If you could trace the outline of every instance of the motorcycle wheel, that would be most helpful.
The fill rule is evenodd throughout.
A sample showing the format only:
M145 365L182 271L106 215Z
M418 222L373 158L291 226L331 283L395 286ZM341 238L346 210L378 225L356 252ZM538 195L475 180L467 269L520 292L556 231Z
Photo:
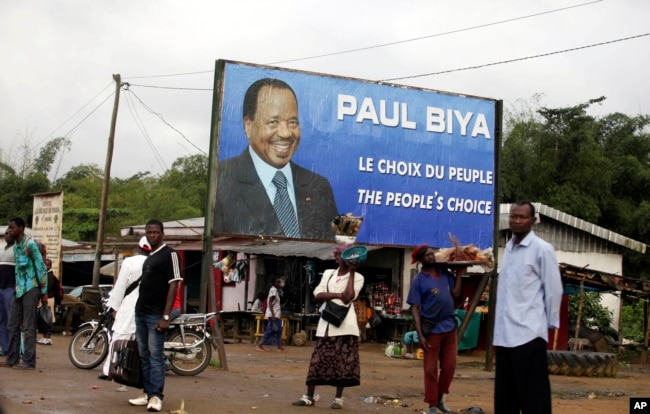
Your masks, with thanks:
M70 360L75 367L82 369L93 369L102 363L108 354L109 348L109 341L107 335L104 331L97 332L89 342L89 339L93 333L93 327L89 326L85 326L78 330L70 341L68 352Z
M182 376L191 376L199 374L209 365L212 354L212 349L208 341L201 342L203 335L186 329L185 334L185 339L187 344L202 342L188 352L178 351L172 352L169 358L171 365L171 370L175 373ZM171 332L166 341L178 343L182 343L181 333L177 330Z

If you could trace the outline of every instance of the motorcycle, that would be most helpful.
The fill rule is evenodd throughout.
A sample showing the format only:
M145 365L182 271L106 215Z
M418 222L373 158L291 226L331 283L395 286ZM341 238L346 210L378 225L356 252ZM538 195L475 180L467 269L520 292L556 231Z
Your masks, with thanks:
M217 347L209 332L208 323L217 315L213 312L205 314L200 313L192 314L182 314L170 322L170 326L166 333L164 345L164 352L166 359L166 367L178 375L187 376L197 375L209 365L212 355L212 349ZM81 369L92 369L100 365L108 355L112 334L113 311L104 304L99 320L91 320L81 325L70 341L68 352L72 364Z

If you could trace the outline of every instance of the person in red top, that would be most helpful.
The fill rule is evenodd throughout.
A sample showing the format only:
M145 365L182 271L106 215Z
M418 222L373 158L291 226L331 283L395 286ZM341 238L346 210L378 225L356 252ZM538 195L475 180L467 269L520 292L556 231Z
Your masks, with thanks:
M181 315L182 311L183 290L181 286L182 281L179 281L176 295L170 314L170 321L172 321L176 318Z

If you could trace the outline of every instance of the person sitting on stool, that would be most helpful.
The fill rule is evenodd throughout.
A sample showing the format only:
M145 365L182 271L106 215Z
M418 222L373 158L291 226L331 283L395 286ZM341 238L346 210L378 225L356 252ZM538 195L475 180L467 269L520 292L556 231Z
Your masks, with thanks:
M413 349L415 344L416 349L419 345L419 338L416 330L412 330L405 333L404 338L404 343L406 347L406 352L405 357L410 359L414 358L414 354Z

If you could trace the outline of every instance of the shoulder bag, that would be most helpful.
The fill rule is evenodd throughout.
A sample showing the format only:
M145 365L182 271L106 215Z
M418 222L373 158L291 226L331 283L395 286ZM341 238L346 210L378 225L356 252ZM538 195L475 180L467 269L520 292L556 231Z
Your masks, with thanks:
M330 300L326 302L325 308L322 310L321 316L324 320L338 328L349 313L350 305L345 306L339 305ZM327 284L327 290L329 293L329 283L334 273L331 274ZM354 277L353 273L350 277Z
M138 350L138 345L135 339L123 339L114 341L111 348L109 371L109 376L118 383L133 387L140 388L143 386L141 370L141 362Z

